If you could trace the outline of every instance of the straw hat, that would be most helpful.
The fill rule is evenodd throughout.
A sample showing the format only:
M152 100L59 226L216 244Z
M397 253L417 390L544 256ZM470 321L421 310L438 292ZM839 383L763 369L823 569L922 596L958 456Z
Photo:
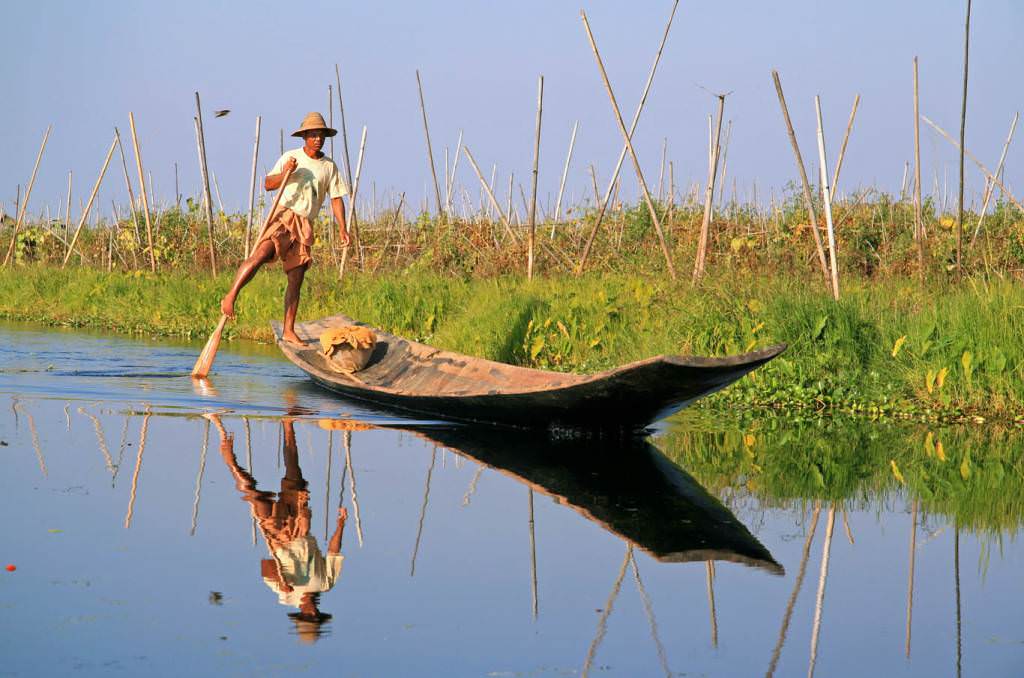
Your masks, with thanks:
M304 118L298 130L292 133L291 136L296 137L302 137L304 132L312 130L323 130L326 137L332 137L337 134L337 130L328 127L322 115L317 112L310 112Z

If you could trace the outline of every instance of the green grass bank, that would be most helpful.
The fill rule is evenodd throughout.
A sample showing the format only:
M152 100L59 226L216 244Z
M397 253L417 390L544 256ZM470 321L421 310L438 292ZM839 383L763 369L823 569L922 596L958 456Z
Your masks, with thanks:
M767 366L706 402L710 406L746 405L812 412L853 411L875 416L1024 421L1024 289L1018 283L972 278L959 283L933 281L924 289L913 279L849 280L838 303L831 299L816 279L736 274L708 279L698 288L641 275L613 274L541 278L530 283L518 277L472 278L443 275L415 264L399 272L348 275L341 283L329 266L313 269L303 290L300 320L342 312L393 332L448 349L509 363L563 371L595 371L663 352L719 356L786 342L790 350ZM87 327L124 333L201 338L207 336L218 317L218 302L230 278L188 273L104 272L88 268L60 269L43 265L21 265L0 270L0 318ZM237 305L238 319L225 333L226 339L270 340L268 321L281 315L284 278L278 270L262 272L243 292Z

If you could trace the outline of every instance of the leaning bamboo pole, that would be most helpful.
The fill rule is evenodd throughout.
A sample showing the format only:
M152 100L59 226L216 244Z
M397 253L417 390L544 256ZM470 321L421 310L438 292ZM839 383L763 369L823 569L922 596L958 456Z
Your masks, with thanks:
M840 149L831 185L832 195L835 196L840 172L846 152L847 146L854 122L861 95L857 94L854 100L845 134Z
M14 253L18 234L26 212L30 195L32 191L41 159L49 136L53 125L49 125L46 130L36 159L30 179L27 186L25 197L20 206L16 207L16 220L10 244L3 262L3 266L7 266Z
M68 186L66 207L64 229L64 239L66 245L69 241L70 233L71 207L72 189L72 171L69 171L68 176Z
M336 78L336 90L339 103L339 109L340 123L343 143L342 147L346 176L346 186L350 191L352 188L352 177L347 130L340 79L339 65L335 64Z
M588 236L575 271L577 276L583 272L595 237L601 225L628 149L628 145L624 145L618 159L603 200L599 202L595 222ZM630 137L634 134L649 93L672 24L679 0L675 0L664 30L662 37L632 121L629 132Z
M964 198L964 158L966 111L967 103L970 30L971 0L967 0L966 7L964 54L962 97L962 102L960 122L959 167L958 210L957 225L957 241L956 264L958 274L962 274L962 253Z
M451 198L454 187L457 168L462 145L463 131L460 129L454 156L452 163L451 174L446 177L446 195L445 200L446 210L449 214L452 211Z
M487 183L469 149L467 145L463 145L462 149L476 174L492 206L498 214L508 234L513 241L519 241L518 237L512 228L508 217L498 204L493 192ZM511 206L512 177L510 174L509 201L510 208Z
M915 229L914 236L917 243L919 269L922 278L924 274L925 260L924 242L925 232L922 215L920 131L919 87L918 68L918 59L915 55L913 62L913 96L914 118L914 151L915 155L914 202Z
M136 206L136 200L131 183L127 166L126 157L120 137L118 128L115 125L115 138L116 138L129 200L130 211L137 245L141 247L142 243L141 234L139 229Z
M155 254L153 244L148 197L144 182L144 175L140 148L137 136L133 113L129 111L129 119L138 176L146 226L148 248L150 256L151 272L156 272Z
M95 199L117 143L116 137L112 142L105 159L96 182L87 203L84 208L73 237L69 244L62 265L62 269L66 266L82 229L86 222L91 208Z
M616 120L634 165L635 171L653 224L665 259L669 275L672 280L676 280L676 273L660 221L643 174L641 166L631 140L631 133L626 127L609 80L585 12L581 9L581 16L591 48L593 52L614 112Z
M722 123L724 113L725 95L721 93L718 97L718 115L715 134L710 153L707 185L705 195L705 203L698 245L692 279L692 284L696 285L704 274L706 254L714 197L714 192L719 155Z
M528 236L527 271L527 279L532 280L533 276L535 252L536 210L539 156L543 103L543 95L544 79L542 74L538 80L536 125L533 164L531 178L531 199L528 216L529 231Z
M773 79L787 129L788 136L794 152L796 162L802 185L805 205L807 210L811 229L822 273L828 285L829 281L828 267L820 234L818 228L810 186L786 102L778 72L772 69Z
M420 105L424 128L427 150L428 160L432 177L435 194L436 203L439 217L443 218L445 214L443 205L441 199L440 189L436 173L428 124L422 85L418 68L416 74Z
M216 276L217 273L213 231L212 201L210 189L209 172L207 162L204 131L201 111L200 96L197 90L195 94L196 110L195 123L197 131L199 158L203 184L204 197L206 202L207 233L212 275Z
M968 247L973 247L981 228L987 210L991 199L995 192L995 187L992 182L986 181L986 189L983 200L983 204L978 221L970 242ZM999 176L1003 170L1006 155L1011 141L1013 137L1020 113L1016 112L1012 121L1010 130L1002 151L999 161L995 171L995 175Z
M245 257L248 258L250 254L252 228L254 215L256 176L260 138L261 116L256 116L256 126L254 142L250 181L249 186L249 195L248 210L245 241Z
M820 177L829 246L829 256L832 288L834 299L838 301L840 297L837 261L837 254L835 232L831 207L831 194L828 182L828 175L822 117L820 103L820 97L815 96L815 104L817 120L817 132L820 168Z
M561 207L565 184L572 156L579 123L578 119L574 124L572 131L568 150L559 186L552 224L550 237L553 238L555 231L555 224L561 220L562 216Z
M351 241L350 246L343 249L339 270L339 280L343 277L349 250L355 247L357 261L362 264L362 248L357 219L356 203L367 132L365 124L362 131L354 182L351 187L350 203L345 225L351 231Z

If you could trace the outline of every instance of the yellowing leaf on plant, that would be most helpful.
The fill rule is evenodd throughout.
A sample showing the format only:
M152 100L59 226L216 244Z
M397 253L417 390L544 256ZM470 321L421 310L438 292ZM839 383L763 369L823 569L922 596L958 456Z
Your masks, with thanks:
M905 343L907 338L905 334L896 340L893 347L891 355L895 358L898 354Z
M905 480L901 472L894 459L891 459L890 462L892 472L897 481L902 484L905 484Z
M944 447L941 441L937 441L935 445L935 455L940 461L945 462L947 458L944 451Z
M545 340L543 336L536 336L533 340L530 347L530 356L531 360L535 360L539 354L543 349L545 344Z
M733 252L738 252L744 247L745 243L745 239L740 237L736 237L731 240L730 246Z
M961 476L963 480L968 480L970 476L971 472L971 462L969 453L966 453L959 469Z
M935 452L933 436L933 432L929 431L926 436L924 443L924 449L927 456L933 456Z
M748 352L752 350L756 344L756 339L751 339L745 347L744 352Z
M564 324L560 321L556 321L556 324L559 330L564 336L568 338L569 336L567 329Z
M750 433L744 435L743 441L745 446L749 448L753 447L756 442L756 437L752 434L748 434Z
M936 385L939 390L944 386L945 379L948 373L948 368L944 367L941 368L936 376Z
M936 379L936 375L933 370L929 370L926 374L925 381L926 388L929 394L933 393L934 388Z
M594 348L600 345L602 341L600 337L599 337L592 339L589 344L589 348Z
M758 323L751 329L751 334L755 334L759 331L764 328L765 324L763 321Z
M759 300L755 299L751 299L746 303L747 307L750 312L755 314L759 313L763 310L763 306Z
M955 224L955 220L950 217L944 217L939 220L940 225L944 228L951 229Z
M972 371L972 363L973 357L970 351L965 351L961 357L961 365L966 375L970 375Z

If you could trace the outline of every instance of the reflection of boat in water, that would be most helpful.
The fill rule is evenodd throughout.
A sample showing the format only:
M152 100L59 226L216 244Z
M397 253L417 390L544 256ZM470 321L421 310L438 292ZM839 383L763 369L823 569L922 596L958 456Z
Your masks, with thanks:
M617 443L573 440L554 441L538 436L512 436L494 431L464 427L425 427L412 429L417 435L471 459L552 498L664 563L717 560L736 562L782 574L783 569L738 519L688 474L665 458L646 440L632 439Z
M272 323L280 350L318 384L344 396L392 408L455 420L507 425L522 428L565 428L639 430L705 396L722 389L781 353L786 345L778 345L755 352L721 358L711 358L670 355L657 356L592 375L580 375L525 368L441 350L377 330L377 344L367 366L352 376L334 370L320 351L317 339L326 330L357 323L341 315L295 325L297 334L308 342L302 349L281 340L281 325Z

